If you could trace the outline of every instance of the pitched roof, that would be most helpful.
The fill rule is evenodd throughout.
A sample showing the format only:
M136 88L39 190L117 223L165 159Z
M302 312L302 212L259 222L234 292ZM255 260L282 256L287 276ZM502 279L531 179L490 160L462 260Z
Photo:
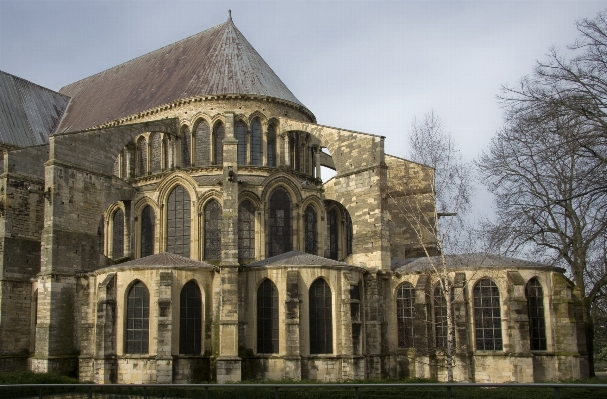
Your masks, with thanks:
M49 143L49 136L53 134L69 101L69 97L10 74L0 71L0 143L13 147L24 147L45 144Z
M506 268L510 267L515 268L542 268L563 270L563 269L536 262L485 253L468 253L470 254L448 255L445 256L448 269L464 269L487 268ZM432 264L436 265L440 265L440 256L434 256L432 257L426 257L403 259L392 259L391 264L392 270L402 273L406 273L428 271L433 269Z
M109 267L130 267L134 266L157 267L179 267L214 268L214 266L205 262L198 261L171 253L164 252L160 253L111 266Z
M181 99L210 95L239 94L266 96L288 101L299 106L303 106L250 44L230 19L226 22L204 31L62 88L60 92L73 98L58 131L78 131L109 122Z
M352 266L346 263L310 254L297 251L291 251L262 260L248 264L247 267L276 266Z

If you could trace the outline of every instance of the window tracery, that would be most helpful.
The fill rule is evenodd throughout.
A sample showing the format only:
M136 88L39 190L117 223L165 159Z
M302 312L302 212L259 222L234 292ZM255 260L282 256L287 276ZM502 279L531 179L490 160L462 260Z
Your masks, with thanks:
M251 125L251 136L250 161L251 165L262 165L262 129L261 124L258 119L254 119Z
M474 304L475 338L477 350L502 350L502 341L501 318L499 290L495 283L489 279L485 278L478 281L473 290Z
M534 277L528 281L525 291L527 300L530 338L530 350L547 350L546 331L543 300L543 289L538 279Z
M316 255L318 254L317 237L317 213L315 209L312 205L308 205L305 211L304 218L305 216L305 252L311 254Z
M235 137L238 142L237 149L237 165L246 165L247 163L246 155L247 151L247 127L243 121L237 121L235 128Z
M171 192L168 198L167 205L167 252L190 258L191 217L191 205L189 193L182 185L177 185Z
M415 294L413 285L407 282L403 282L397 289L397 319L398 341L398 347L407 348L414 348L414 323L415 307L414 309Z
M251 260L255 258L255 209L253 205L250 201L246 200L239 204L238 218L238 238L239 260Z
M269 226L268 257L278 255L292 250L291 203L290 197L284 189L280 187L274 190L270 196L269 205L268 228Z
M146 286L139 280L130 289L127 296L126 338L125 349L125 353L134 354L146 354L149 350L149 293Z

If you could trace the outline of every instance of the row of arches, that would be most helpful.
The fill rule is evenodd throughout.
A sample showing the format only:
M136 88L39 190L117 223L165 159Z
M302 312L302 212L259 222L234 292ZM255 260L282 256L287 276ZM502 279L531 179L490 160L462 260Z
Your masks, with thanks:
M333 324L332 295L330 287L324 279L319 278L312 283L309 292L309 318L310 354L333 354ZM149 350L150 295L148 289L143 282L137 280L131 286L127 294L124 348L126 354L147 354ZM180 293L179 334L179 354L197 356L202 354L202 337L203 311L201 290L193 280L184 285ZM277 286L267 277L258 287L256 308L257 354L275 354L279 352L279 298Z
M305 206L303 213L303 250L308 253L318 255L320 247L321 228L326 228L325 256L335 260L343 259L352 253L353 225L348 212L342 205L336 202L326 201L324 209L327 215L327 222L323 224L318 201ZM164 245L161 250L186 257L192 257L191 243L193 234L191 200L189 192L181 185L177 185L169 192L164 209L164 229L162 233ZM292 251L295 237L293 203L291 196L285 188L278 186L270 193L267 206L267 226L264 232L266 244L265 256L269 257ZM260 204L246 198L238 205L238 259L243 262L249 262L258 258L258 239L261 233ZM199 237L202 244L201 259L212 261L221 260L222 238L222 207L217 198L210 198L201 208ZM126 256L125 249L126 220L124 210L115 204L106 219L102 215L98 230L100 253L108 253L114 260ZM155 252L156 229L159 223L154 205L145 205L137 217L139 221L138 243L138 256L143 257L151 255ZM105 234L105 224L112 225L108 230L109 234ZM106 250L105 241L111 242L111 247Z
M501 310L499 288L490 278L482 278L473 286L473 308L474 338L476 350L483 351L499 351L503 349ZM534 277L527 282L525 289L529 322L530 350L547 350L546 327L544 310L543 289L538 279ZM402 348L415 348L415 289L411 283L405 281L396 288L396 310L398 346ZM437 284L432 292L433 304L433 319L435 348L446 348L448 332L447 325L447 302L441 286ZM452 300L455 295L451 295Z
M145 133L137 137L133 144L125 146L114 163L114 175L124 179L145 176L177 167L184 168L218 165L223 165L223 142L226 133L224 123L218 120L211 129L207 121L201 119L192 130L189 126L183 126L178 137L158 132ZM315 177L319 160L316 156L321 149L316 145L312 146L309 134L295 131L278 136L276 124L269 124L264 131L259 120L254 120L249 127L242 120L235 124L234 136L238 142L237 149L237 165L266 166L270 167L287 166L293 170Z

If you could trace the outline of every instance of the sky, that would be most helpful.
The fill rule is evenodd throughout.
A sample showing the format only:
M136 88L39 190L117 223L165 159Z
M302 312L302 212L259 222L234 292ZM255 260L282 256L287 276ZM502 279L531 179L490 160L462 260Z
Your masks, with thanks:
M178 0L168 1L98 0L61 1L49 0L0 0L0 69L54 90L81 79L224 22L231 8L233 22L297 98L313 112L320 124L385 136L386 153L406 158L408 153L406 137L413 120L433 110L458 143L466 160L472 161L488 148L491 138L503 124L502 111L496 97L503 85L515 85L524 76L531 73L537 60L542 60L552 45L563 50L577 38L576 20L593 17L607 8L605 1L302 1L210 1ZM480 186L475 199L476 214L491 217L491 196Z

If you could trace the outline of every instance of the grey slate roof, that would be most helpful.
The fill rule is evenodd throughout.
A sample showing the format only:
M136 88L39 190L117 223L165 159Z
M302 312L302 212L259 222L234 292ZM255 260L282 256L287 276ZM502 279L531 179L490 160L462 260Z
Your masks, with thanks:
M297 251L291 251L262 260L248 264L247 267L276 266L352 266L348 264L319 256Z
M233 94L246 94L272 97L303 106L239 31L230 18L224 23L142 56L64 87L60 91L73 98L58 131L79 131L181 99L210 95Z
M60 121L61 117L69 102L69 97L10 74L0 71L0 143L10 146L23 147L48 144L50 135L54 133Z
M210 268L214 268L214 266L205 262L198 261L171 253L163 252L160 253L137 259L123 263L111 266L109 267L117 267L115 266L124 267L141 266L150 267L181 267Z
M468 253L470 254L446 255L447 269L456 269L495 268L514 268L521 267L525 268L556 269L563 270L549 265L520 259L484 253ZM426 257L403 259L392 259L391 264L392 271L403 273L420 272L432 270L432 263L436 265L440 265L440 256L436 256L428 258Z

